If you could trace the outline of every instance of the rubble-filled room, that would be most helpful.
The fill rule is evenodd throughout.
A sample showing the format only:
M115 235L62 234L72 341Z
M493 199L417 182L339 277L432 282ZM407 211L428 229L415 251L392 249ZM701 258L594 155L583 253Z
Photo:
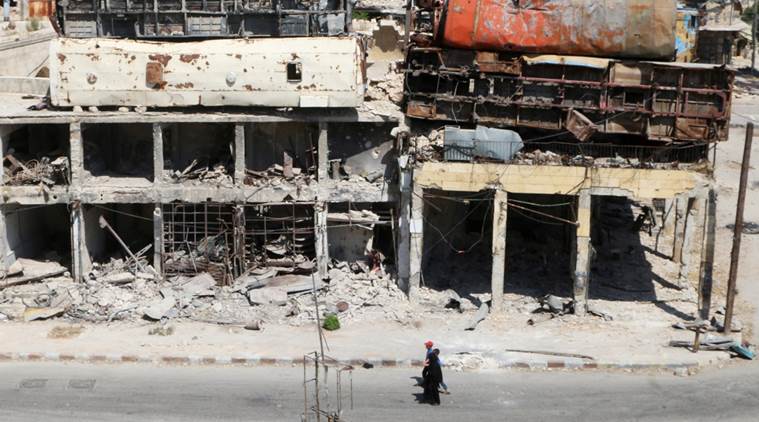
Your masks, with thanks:
M277 275L292 274L311 275L315 270L315 236L313 203L281 203L277 204L244 204L244 250L237 253L241 255L243 272L255 274L270 274Z
M319 129L318 125L302 122L285 122L283 123L259 123L246 125L245 132L246 153L245 162L246 168L245 185L262 186L276 185L284 182L295 184L307 184L316 179L318 141Z
M136 204L111 203L107 204L88 204L83 206L86 251L81 251L88 255L92 263L92 275L96 278L101 278L114 273L133 273L154 274L152 267L154 234L153 229L153 204Z
M391 133L396 123L345 123L330 125L328 137L329 151L329 174L332 179L339 180L349 180L353 182L361 182L380 183L390 179L395 168L392 164L395 160L395 140Z
M233 151L234 139L234 124L179 123L163 127L164 180L175 183L187 183L209 185L231 186L234 167Z
M335 266L343 267L347 265L353 272L377 272L381 274L394 274L396 258L395 241L395 233L393 229L394 216L397 211L391 203L346 203L332 203L328 204L327 225L329 248L329 256Z
M178 202L162 205L163 224L162 233L163 239L162 268L166 276L171 277L179 275L193 276L202 273L209 273L218 285L226 285L231 283L235 275L233 270L234 252L232 240L235 233L233 217L235 212L233 204L205 203L187 203Z
M153 181L153 142L152 125L148 124L82 124L82 139L84 151L84 170L93 178L98 185L139 186L147 186Z
M19 284L65 274L71 267L71 227L69 210L65 204L43 205L23 205L7 204L2 207L4 222L4 242L7 248L3 257L3 278L0 285Z
M25 125L11 132L4 138L3 151L4 183L8 185L40 185L49 186L69 184L70 179L69 164L69 125L63 124L41 124L37 125Z

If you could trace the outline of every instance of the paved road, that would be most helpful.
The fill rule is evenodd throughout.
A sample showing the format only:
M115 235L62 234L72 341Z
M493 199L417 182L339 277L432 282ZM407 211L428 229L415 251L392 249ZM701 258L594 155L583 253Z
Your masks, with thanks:
M446 373L452 395L442 396L443 406L435 407L417 403L416 396L422 391L414 385L415 370L389 369L358 369L354 376L354 409L345 415L348 421L520 421L605 421L616 420L701 421L756 420L759 409L759 365L745 365L688 377L593 373L496 371L481 373ZM0 421L258 421L297 421L303 405L302 370L298 368L154 367L146 365L92 365L37 363L2 363L0 367Z

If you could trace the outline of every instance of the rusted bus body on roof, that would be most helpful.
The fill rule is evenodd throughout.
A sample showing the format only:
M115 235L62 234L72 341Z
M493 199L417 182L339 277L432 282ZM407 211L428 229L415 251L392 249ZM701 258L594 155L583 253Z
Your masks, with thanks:
M51 100L54 106L141 106L154 107L217 106L314 107L327 108L356 107L363 102L365 73L365 55L362 42L354 37L311 37L307 38L213 40L181 43L107 39L56 39L51 42L50 79Z
M675 47L676 0L539 0L525 1L503 0L447 0L443 2L416 2L423 9L434 8L433 32L437 45L455 48L512 52L669 60L674 57Z
M407 116L421 119L477 123L490 126L540 129L573 134L580 141L597 140L620 134L633 135L648 141L703 142L727 140L734 72L722 66L712 65L634 61L630 62L596 58L559 56L523 56L517 57L463 50L431 48L412 48L407 58L405 93Z
M353 4L346 0L172 0L113 0L102 2L95 2L91 0L58 0L59 10L59 21L65 35L71 37L177 38L182 37L247 37L326 36L343 35L349 32Z

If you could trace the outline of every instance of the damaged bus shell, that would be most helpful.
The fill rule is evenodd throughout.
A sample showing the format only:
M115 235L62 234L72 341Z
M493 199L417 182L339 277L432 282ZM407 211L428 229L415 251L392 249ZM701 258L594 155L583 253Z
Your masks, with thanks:
M527 1L505 0L446 0L436 12L435 29L437 44L454 48L512 52L590 56L656 60L671 60L675 53L675 29L677 17L676 1L672 0L537 0Z
M58 0L58 19L64 34L68 37L86 38L95 37L154 38L162 39L191 37L202 38L326 36L344 35L349 32L353 4L349 1L331 0L205 0L201 1L193 0L111 1L97 2L86 0Z
M54 106L135 106L160 107L207 106L319 107L326 108L361 106L363 100L365 75L365 55L361 41L353 37L312 37L272 39L231 39L181 43L107 39L53 39L50 49L50 83L51 101Z
M495 127L527 128L564 133L582 142L617 135L629 135L649 141L666 142L714 142L727 140L734 72L724 66L706 64L617 60L597 58L547 55L513 57L497 53L435 48L411 48L408 53L405 84L406 116L428 120L477 123Z

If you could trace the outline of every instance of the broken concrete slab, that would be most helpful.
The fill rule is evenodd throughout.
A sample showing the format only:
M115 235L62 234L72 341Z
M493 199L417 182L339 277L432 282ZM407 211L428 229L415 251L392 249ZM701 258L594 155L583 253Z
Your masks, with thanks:
M65 307L60 306L58 307L26 308L23 313L23 318L25 322L41 319L45 319L61 315L66 311Z
M154 320L159 320L166 316L176 303L176 299L170 296L162 299L162 300L154 302L149 306L145 309L144 314L147 317Z
M188 296L213 296L214 294L213 288L216 284L216 280L209 274L205 272L197 275L188 280L187 282L181 285L183 295Z
M135 275L129 272L119 272L115 273L111 273L99 278L99 281L106 283L119 285L120 284L127 284L132 282L136 279Z
M474 330L479 323L480 322L485 319L489 311L489 307L486 303L482 303L480 307L475 315L472 320L464 330Z
M287 292L285 288L269 287L264 288L251 290L248 294L248 298L251 305L262 305L273 304L281 307L287 303Z

